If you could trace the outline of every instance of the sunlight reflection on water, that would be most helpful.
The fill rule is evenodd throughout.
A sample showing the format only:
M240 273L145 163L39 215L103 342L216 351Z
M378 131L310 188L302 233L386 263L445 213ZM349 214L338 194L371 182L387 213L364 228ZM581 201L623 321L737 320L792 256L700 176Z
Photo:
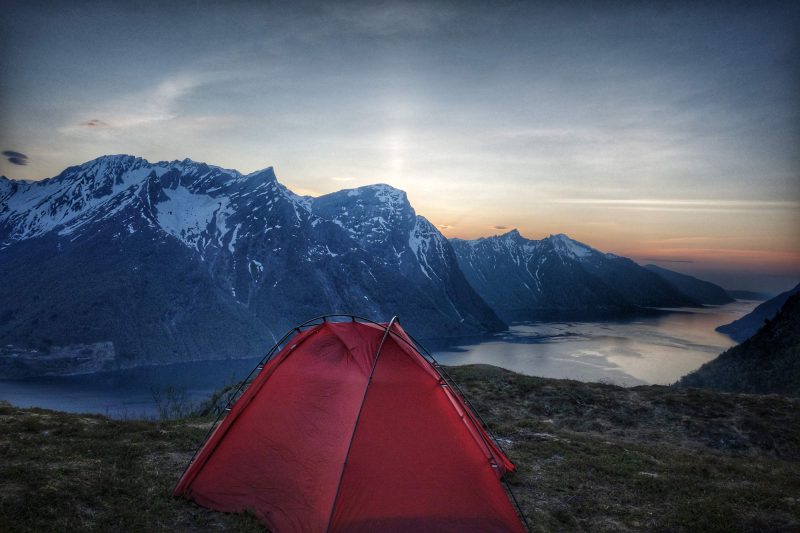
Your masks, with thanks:
M606 382L629 386L640 384L669 384L714 358L721 352L735 344L730 338L715 331L716 327L736 319L751 311L758 302L740 301L722 306L697 309L676 309L659 316L612 322L539 322L512 326L510 330L487 339L431 350L440 363L450 365L485 363L536 376Z

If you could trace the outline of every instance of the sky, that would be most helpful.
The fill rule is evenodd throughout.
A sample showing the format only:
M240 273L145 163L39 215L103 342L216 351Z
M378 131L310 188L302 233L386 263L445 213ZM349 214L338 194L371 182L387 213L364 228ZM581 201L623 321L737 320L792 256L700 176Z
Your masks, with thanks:
M447 237L478 238L517 229L531 239L563 232L596 248L702 277L731 288L783 291L800 281L800 13L799 3L565 2L343 2L270 4L266 2L73 2L4 1L0 18L0 174L16 179L42 179L104 154L129 153L152 161L188 158L246 172L273 166L280 181L298 193L316 195L373 183L387 183L406 191L415 211L433 221Z

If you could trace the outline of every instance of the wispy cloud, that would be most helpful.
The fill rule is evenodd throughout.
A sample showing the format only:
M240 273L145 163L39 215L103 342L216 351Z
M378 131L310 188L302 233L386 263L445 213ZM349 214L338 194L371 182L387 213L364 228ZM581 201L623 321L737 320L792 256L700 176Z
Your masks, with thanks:
M670 261L677 257L680 262L691 261L701 263L727 265L745 265L755 268L780 265L790 267L796 270L797 266L800 262L800 252L792 250L763 250L732 248L678 248L648 249L633 249L625 251L626 256L637 258L644 258L648 261Z
M196 121L195 125L203 125L196 119L204 119L207 123L209 118L182 114L181 105L183 100L189 97L195 90L212 81L211 75L206 74L184 73L167 77L150 89L122 94L105 102L98 102L95 107L89 110L78 110L94 118L80 120L77 125L68 125L61 129L62 133L69 135L83 135L90 131L95 134L112 135L144 128L179 118L189 121Z
M343 182L348 182L353 181L356 179L353 177L332 177L331 179L332 181Z
M178 115L177 103L202 83L201 77L194 75L180 75L165 79L153 89L147 91L122 98L120 102L113 103L108 122L116 128L128 128L173 119Z
M672 237L656 239L648 239L643 243L662 247L669 246L683 245L690 246L719 244L720 242L720 237L698 236L675 236L677 237Z
M557 198L548 200L548 203L590 206L643 210L664 210L668 211L681 210L724 210L781 209L795 209L800 208L800 202L794 201L754 200L727 200L705 199L692 200L672 199L609 199L587 198Z

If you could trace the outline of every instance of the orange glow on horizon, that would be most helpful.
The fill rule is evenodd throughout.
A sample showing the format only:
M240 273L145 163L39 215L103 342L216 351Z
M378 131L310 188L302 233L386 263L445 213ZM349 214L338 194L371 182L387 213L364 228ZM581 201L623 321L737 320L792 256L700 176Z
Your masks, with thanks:
M566 226L535 232L525 227L512 225L480 226L476 224L465 224L461 225L438 223L437 228L448 238L474 239L504 234L516 228L525 238L536 240L544 238L551 234L564 233L576 240L602 251L630 258L641 264L654 263L675 263L678 270L681 263L721 270L755 272L772 275L800 276L800 250L789 249L792 243L779 239L769 242L762 241L746 236L705 236L701 235L657 238L632 232L614 231L613 224L590 231ZM749 249L742 246L754 246Z
M800 271L800 251L770 250L720 249L688 248L628 248L621 254L634 259L638 262L677 261L682 261L694 263L701 263L706 266L731 270L747 270L773 274L783 274L790 275Z

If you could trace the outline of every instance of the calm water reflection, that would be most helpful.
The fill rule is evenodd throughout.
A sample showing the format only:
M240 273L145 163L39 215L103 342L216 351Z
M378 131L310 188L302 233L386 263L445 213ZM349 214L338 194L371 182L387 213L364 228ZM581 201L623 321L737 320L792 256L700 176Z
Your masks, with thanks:
M604 322L543 322L512 326L509 332L499 334L483 342L472 342L449 348L439 348L433 353L441 363L451 365L475 363L489 363L522 373L544 377L577 379L584 381L601 381L629 386L639 384L669 384L714 358L721 352L735 344L730 338L713 330L718 326L727 323L751 311L758 302L739 301L728 305L701 309L677 309L662 315L626 321Z
M731 321L749 312L758 302L740 302L707 309L675 310L660 316L627 321L603 322L544 322L513 326L508 332L492 336L459 340L455 345L450 341L425 341L425 345L442 364L455 365L478 363L488 363L526 374L547 377L609 382L628 386L647 383L668 384L700 366L734 344L729 338L714 331L717 326ZM191 401L200 401L222 386L240 380L248 374L259 359L241 359L177 364L90 375L17 381L0 381L0 398L20 406L36 406L75 412L93 412L118 417L154 417L157 413L154 395L171 387L180 391Z
M166 397L169 390L177 391L190 402L199 402L208 398L213 392L226 385L239 381L248 375L259 360L259 358L215 361L204 361L147 367L78 376L54 377L12 381L0 381L0 399L9 401L14 405L25 407L33 406L72 412L87 412L104 414L117 418L145 418L156 417L158 413L155 395Z

